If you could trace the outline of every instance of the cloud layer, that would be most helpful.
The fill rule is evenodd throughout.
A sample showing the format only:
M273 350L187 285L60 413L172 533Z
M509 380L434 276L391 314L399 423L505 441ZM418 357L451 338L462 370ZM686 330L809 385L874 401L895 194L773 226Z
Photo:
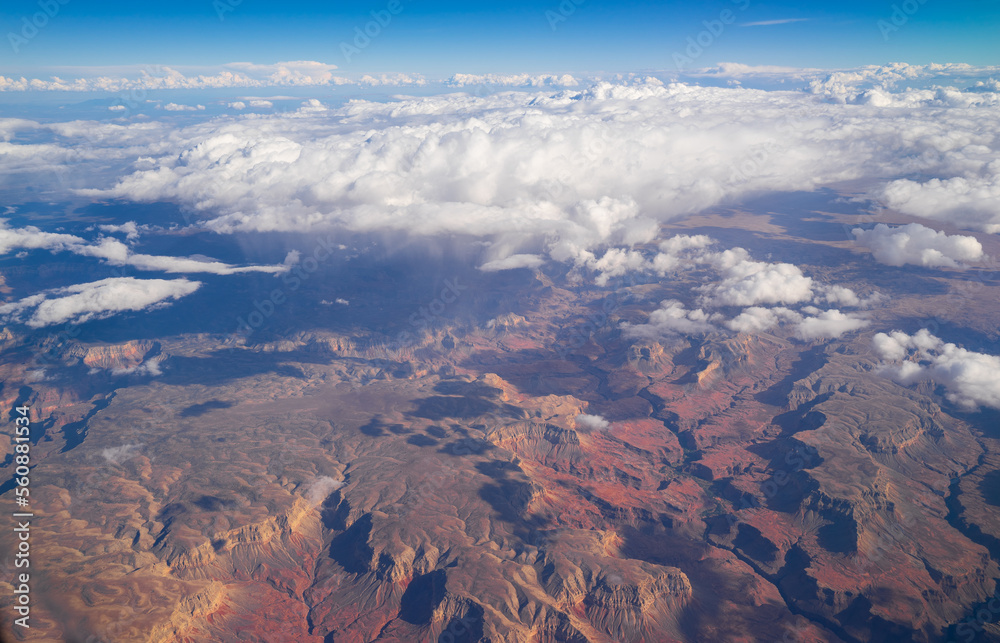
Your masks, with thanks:
M333 225L356 230L404 230L419 234L460 233L504 238L489 261L515 254L539 254L539 243L550 255L573 256L604 244L628 245L653 239L658 222L765 192L807 190L865 179L873 195L909 212L915 208L899 194L900 177L920 173L950 181L951 190L980 184L965 176L996 175L1000 110L979 103L909 108L904 117L876 105L843 106L806 93L701 87L647 80L625 83L599 83L581 91L509 92L482 97L458 94L403 98L385 103L355 101L335 110L312 100L296 112L227 117L155 134L151 125L101 128L94 155L115 154L121 142L147 148L136 154L149 160L116 183L84 194L141 201L170 200L202 212L212 230L303 230ZM1000 211L989 208L991 195L969 188L970 208L951 207L947 218L956 225L981 229L1000 224ZM944 218L941 210L924 210L914 214ZM995 93L967 92L978 100Z

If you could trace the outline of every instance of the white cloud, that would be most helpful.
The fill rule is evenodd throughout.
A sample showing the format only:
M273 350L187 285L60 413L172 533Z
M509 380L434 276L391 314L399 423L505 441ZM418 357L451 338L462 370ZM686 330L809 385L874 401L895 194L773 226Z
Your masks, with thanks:
M90 68L68 69L76 78L68 79L52 76L49 80L20 78L0 77L0 91L89 91L122 92L133 90L210 89L235 87L310 86L332 86L346 84L367 84L332 74L337 66L315 61L291 61L272 64L259 64L236 62L213 68L199 67L183 67L179 69L161 65L133 67L130 75L120 75L122 69ZM417 79L398 74L399 84L413 84Z
M512 86L519 87L529 87L557 86L570 87L577 86L580 82L570 74L559 75L545 74L534 75L528 74L487 74L483 75L469 74L455 74L445 82L449 85L455 86L486 85Z
M1000 67L993 66L977 67L966 64L942 64L914 65L906 63L893 63L879 66L873 65L827 73L812 79L809 90L832 101L840 103L872 104L883 107L898 103L912 106L938 103L944 106L954 106L961 103L980 104L969 92L962 92L946 87L935 87L929 90L918 89L895 92L893 88L902 83L912 83L932 81L951 82L962 79L977 78L986 79L1000 72ZM991 88L980 80L980 84L974 88L979 91L987 91Z
M1000 409L1000 357L987 354L973 352L944 341L923 329L911 336L899 331L877 334L873 339L873 345L885 363L882 370L903 385L923 380L930 380L945 386L947 400L965 407L987 406Z
M138 311L165 304L195 292L202 284L185 279L165 280L155 279L145 280L126 277L107 279L55 289L27 297L16 302L0 304L0 317L5 321L23 321L30 327L37 328L66 322L79 323L108 317L121 312Z
M769 263L750 260L745 250L738 248L721 253L712 259L723 278L717 283L709 284L700 288L703 293L702 301L706 304L736 306L754 306L760 304L792 304L811 300L813 296L813 279L805 276L798 267L787 263Z
M160 256L141 254L132 254L123 262L140 270L151 271L159 271L169 273L207 273L221 275L228 275L252 272L270 273L274 274L287 271L287 267L282 265L258 266L236 266L204 258Z
M311 506L316 507L320 505L335 491L345 486L346 482L327 476L321 476L312 482L305 493L305 499Z
M751 334L768 330L776 326L784 320L801 320L801 315L784 307L768 308L753 306L746 309L734 318L725 323L726 327L736 332Z
M121 446L104 448L101 453L107 461L117 465L131 458L143 444L126 444Z
M850 307L860 307L869 305L878 299L862 300L854 291L846 287L837 285L825 286L820 289L823 292L813 300L817 303L827 303Z
M250 107L259 108L272 108L274 103L268 100L258 99L254 99L249 101Z
M898 266L909 264L931 267L946 267L955 268L964 267L963 262L973 262L982 260L984 256L982 245L976 238L969 236L949 235L915 223L893 228L883 224L877 224L872 230L854 229L852 233L859 244L871 249L876 260L887 265Z
M84 242L82 239L73 235L58 233L51 233L45 232L34 226L27 226L21 229L12 229L7 226L7 221L0 219L0 256L8 253L14 249L45 249L53 251L59 251L74 247Z
M196 106L177 104L171 102L163 105L163 109L167 111L198 111L206 109L204 105L194 105Z
M162 374L161 363L166 360L167 355L163 354L151 358L136 366L116 368L111 370L112 374L116 376L125 375L141 375L158 376Z
M587 429L601 431L606 430L610 427L610 423L606 419L599 415L584 414L580 414L575 417L575 422L577 426Z
M22 229L10 229L5 220L0 220L0 255L6 254L12 250L20 248L45 249L52 252L67 251L80 255L102 259L114 265L128 265L141 270L174 273L206 273L227 275L251 272L278 273L286 271L290 264L274 265L235 266L204 257L182 257L160 256L133 253L127 245L113 238L103 236L94 242L89 242L79 236L44 232L33 226L28 226ZM120 225L105 225L99 226L102 231L115 233L125 232L128 240L138 237L138 228L133 221Z
M966 176L956 176L949 178L936 178L921 182L905 179L892 181L877 193L887 206L907 214L944 222L957 222L964 227L977 229L990 233L1000 233L1000 160L995 160L974 171L968 172ZM986 147L985 151L976 151L976 156L988 155L995 159L996 151ZM975 167L976 161L971 159L969 165Z
M229 108L237 110L244 110L247 106L245 102L241 101L235 101L233 102L229 102L227 105Z
M622 327L627 337L638 338L650 338L655 339L678 335L705 335L718 329L712 322L720 317L708 314L702 309L687 310L682 303L676 300L666 300L661 303L660 308L651 313L646 324L634 325L623 323Z
M108 110L111 111L122 111L126 110L126 109L125 105L117 104L116 105L112 105L108 106Z
M884 186L905 176L986 176L989 159L996 160L998 144L988 133L1000 129L1000 111L985 104L916 106L903 117L873 105L842 106L806 93L700 87L645 79L618 83L603 82L581 90L510 91L479 98L465 94L400 97L384 102L353 101L337 108L318 105L292 112L258 114L252 119L226 116L183 127L160 123L135 123L114 128L92 123L60 124L60 136L91 137L93 145L75 139L48 147L18 143L7 154L60 163L83 154L115 158L149 157L156 164L124 177L112 189L85 193L143 201L170 200L201 211L213 230L303 230L333 225L362 230L405 230L420 234L457 233L506 237L510 254L567 252L568 260L604 244L627 245L649 238L658 223L760 193L809 189L863 179L879 199ZM971 221L974 212L959 209L949 215L959 227ZM958 92L984 101L994 92ZM108 186L93 172L92 188Z
M515 254L504 258L487 262L480 266L479 270L486 272L492 272L523 268L535 268L544 263L544 258L537 255L529 254Z
M109 225L99 225L98 227L102 232L111 233L125 233L128 240L133 240L139 238L139 229L135 221L129 221L120 225L107 224Z
M802 318L796 325L795 334L801 339L808 341L819 339L837 338L846 333L855 331L867 326L870 322L855 313L843 313L836 308L818 313L814 316Z

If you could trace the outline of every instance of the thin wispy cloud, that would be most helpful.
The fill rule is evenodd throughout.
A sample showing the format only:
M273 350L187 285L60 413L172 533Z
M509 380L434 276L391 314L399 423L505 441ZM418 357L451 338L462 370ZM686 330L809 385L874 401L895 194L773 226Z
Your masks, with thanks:
M810 19L804 18L788 18L786 19L782 19L759 21L743 23L739 26L747 27L764 26L769 26L793 23L798 22L807 21Z

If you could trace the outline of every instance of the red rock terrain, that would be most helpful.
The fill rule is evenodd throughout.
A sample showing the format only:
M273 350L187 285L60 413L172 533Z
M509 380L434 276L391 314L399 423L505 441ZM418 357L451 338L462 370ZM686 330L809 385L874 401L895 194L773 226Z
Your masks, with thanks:
M62 366L88 378L47 380L30 375L31 342L11 335L0 354L5 405L29 402L47 426L33 474L35 593L32 630L19 641L327 641L652 642L671 641L942 641L997 589L1000 519L996 510L1000 460L996 414L953 409L930 384L903 388L877 373L868 334L808 344L779 333L655 341L624 338L617 322L640 322L677 284L643 284L626 289L608 320L569 347L568 333L601 309L604 292L539 274L507 293L470 293L473 308L509 294L518 311L440 321L413 346L317 328L261 339L188 334L117 344L72 343L61 352ZM919 297L901 295L872 315L876 326L917 306ZM155 358L164 372L156 377L135 371ZM580 414L600 415L609 424L603 429L580 420ZM3 531L0 546L9 552L11 535Z

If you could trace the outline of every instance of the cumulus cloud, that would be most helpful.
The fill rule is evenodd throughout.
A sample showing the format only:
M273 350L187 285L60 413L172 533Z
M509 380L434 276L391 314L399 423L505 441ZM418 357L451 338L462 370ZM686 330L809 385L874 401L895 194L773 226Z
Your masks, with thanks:
M833 102L863 104L885 107L893 104L914 106L932 104L950 105L967 104L980 104L970 91L962 92L954 88L937 86L927 89L892 91L899 84L937 81L950 82L964 78L977 78L988 79L1000 71L1000 67L994 66L977 67L963 63L916 65L902 62L883 65L872 65L829 73L825 72L811 81L809 86L811 91ZM978 85L968 88L980 91L989 90L989 86L981 80Z
M717 254L713 259L722 276L721 281L702 287L703 301L714 305L753 306L760 304L792 304L811 300L813 296L813 278L806 277L798 267L787 263L770 263L751 260L745 250L737 248Z
M387 102L356 101L331 109L315 102L296 112L260 115L253 119L223 117L151 138L148 154L156 165L124 177L113 187L84 193L140 201L170 200L206 213L208 226L219 232L239 230L301 230L335 225L356 230L393 229L422 234L455 233L505 237L510 254L536 254L539 240L548 252L572 259L603 244L628 245L651 240L657 223L765 191L807 190L856 178L887 182L917 171L933 173L981 162L997 145L987 133L1000 127L1000 114L996 109L915 110L904 119L866 106L849 111L806 94L687 86L646 79L627 83L600 83L580 91L510 92L483 97L456 94L400 98ZM747 278L747 289L753 281L795 276L771 273Z
M198 111L206 109L204 105L186 105L174 103L170 103L164 104L162 108L167 111Z
M111 224L99 225L98 229L106 233L125 233L128 240L136 240L139 236L139 228L135 221L129 221L120 225Z
M785 320L801 320L801 315L785 307L768 308L757 306L753 306L746 309L738 315L725 323L726 327L736 332L751 334L769 330Z
M52 76L47 79L0 76L0 91L125 92L153 90L286 87L324 87L344 85L365 86L419 86L427 83L421 75L396 73L350 77L333 74L336 65L313 61L290 61L271 64L259 64L243 62L228 63L219 67L187 67L175 68L161 65L134 67L129 75L121 75L120 69L84 68L68 71L80 73L74 79Z
M610 249L601 258L589 257L582 264L598 272L596 284L606 283L608 277L635 271L664 276L696 269L708 270L702 277L707 283L691 287L688 293L700 307L689 311L680 300L668 299L642 324L622 323L626 337L654 339L679 335L697 336L726 330L741 333L765 332L780 326L791 326L794 336L805 341L834 338L867 326L868 321L858 313L845 313L836 308L824 311L812 304L829 304L857 308L867 307L880 299L877 293L865 299L846 286L817 283L792 264L755 261L745 248L714 250L715 240L703 235L679 235L659 243L659 252L651 257L637 250ZM743 307L742 311L727 321L718 308ZM787 306L799 306L797 311Z
M915 223L893 228L881 223L870 230L855 228L852 233L859 244L871 249L876 260L887 265L898 266L909 264L931 267L946 267L955 268L964 267L964 262L973 262L982 260L984 256L982 245L975 237L948 234Z
M844 313L836 309L818 312L813 316L807 316L798 321L795 328L795 336L807 341L819 339L828 339L840 337L844 334L858 330L867 326L870 322L855 313Z
M84 240L77 236L66 234L45 232L34 226L27 226L21 229L13 229L8 226L6 220L0 219L0 255L4 255L15 249L45 249L53 251L58 251L73 248L83 244Z
M857 313L843 312L837 309L823 311L810 306L805 308L800 312L783 307L767 308L756 306L746 309L724 325L732 331L750 334L766 331L780 325L790 325L794 336L805 341L829 339L837 338L847 333L866 327L870 322Z
M37 328L63 323L79 323L109 317L117 313L138 311L169 303L194 292L201 286L201 282L184 279L166 280L155 279L145 280L125 277L107 279L55 289L27 297L15 302L0 304L0 318L7 322L25 322L29 327Z
M990 233L1000 233L1000 159L981 165L977 172L970 172L965 176L956 176L949 178L935 178L922 182L906 179L893 180L875 194L888 206L901 212L924 218L945 222L957 222L965 227L977 229ZM987 147L976 151L977 156L988 155L995 159L996 151ZM974 162L969 165L980 165Z
M161 364L167 359L167 355L161 354L147 360L140 364L134 366L111 369L111 373L116 376L125 375L141 375L158 376L162 374Z
M469 74L455 74L444 82L448 85L462 87L472 85L491 85L525 87L561 86L566 87L578 86L579 82L576 78L568 74L559 75L545 74L487 74L483 75Z
M39 78L13 78L0 76L0 91L91 91L122 92L132 90L211 89L234 87L305 86L320 86L348 84L356 81L332 74L337 66L314 61L291 61L272 64L258 64L241 62L231 63L213 69L203 68L184 68L180 69L159 65L136 67L131 76L116 75L117 70L95 69L82 69L79 77L68 79L54 76L47 80Z
M313 507L317 507L323 503L333 492L343 487L346 483L328 476L321 476L312 482L306 491L305 496L306 501Z
M586 429L603 431L608 429L610 424L606 419L599 415L584 414L580 414L575 417L575 422L577 426Z
M947 343L933 335L925 328L912 335L897 331L889 333L878 333L873 339L873 347L885 362L882 367L883 371L902 385L924 380L931 380L945 387L947 400L964 407L986 406L1000 409L1000 357L966 350L952 343Z
M678 335L705 335L718 329L712 322L722 316L708 314L703 309L687 310L681 302L674 300L664 300L658 309L651 313L647 323L638 325L622 324L626 336L634 338L650 338L654 339Z

